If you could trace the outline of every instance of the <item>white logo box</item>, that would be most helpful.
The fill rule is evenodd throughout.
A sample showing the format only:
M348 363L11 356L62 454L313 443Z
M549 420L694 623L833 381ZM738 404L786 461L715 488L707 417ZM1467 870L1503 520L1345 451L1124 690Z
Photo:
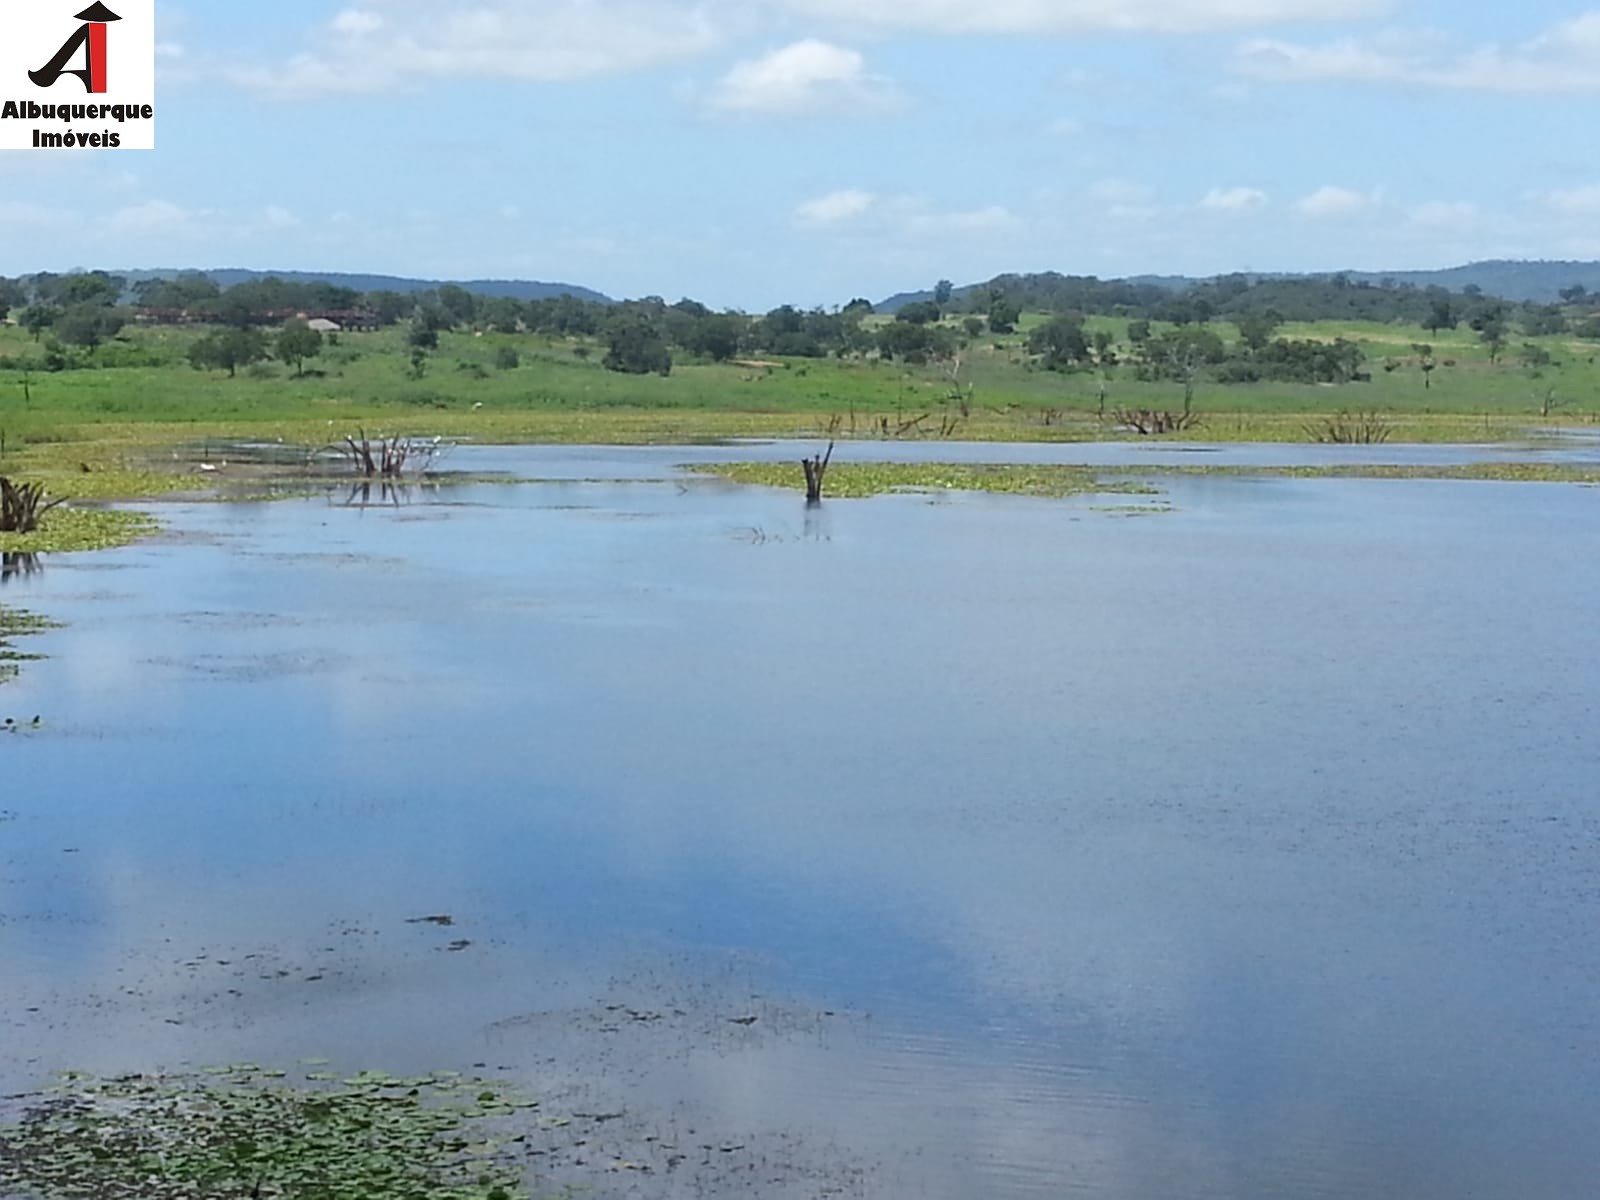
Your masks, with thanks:
M62 149L153 149L155 145L155 0L0 0L0 150L47 152Z

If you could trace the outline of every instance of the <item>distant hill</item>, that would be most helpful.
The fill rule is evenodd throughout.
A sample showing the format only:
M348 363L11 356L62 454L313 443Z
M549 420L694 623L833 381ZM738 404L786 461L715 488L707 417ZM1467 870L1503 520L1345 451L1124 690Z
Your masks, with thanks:
M241 283L269 277L300 283L324 283L363 292L388 290L408 294L434 289L445 283L451 283L475 294L488 297L508 297L520 300L547 299L564 295L588 302L606 304L615 303L610 297L588 288L559 282L507 280L438 281L389 276L331 272L283 271L261 271L241 269L216 269L202 271L225 289ZM120 272L132 283L153 278L172 278L183 272L176 269L154 269Z
M1590 291L1600 290L1600 262L1552 260L1538 261L1489 260L1446 269L1431 271L1372 273L1351 273L1351 278L1379 282L1385 279L1422 286L1439 286L1458 291L1474 284L1487 294L1515 301L1556 303L1561 289L1580 284Z
M1300 279L1342 274L1354 282L1409 284L1419 287L1437 286L1456 292L1475 285L1486 294L1520 302L1555 303L1561 289L1580 284L1591 292L1600 291L1600 261L1536 261L1488 260L1445 269L1420 271L1281 273L1245 273L1254 279ZM1121 282L1179 292L1216 277L1144 275L1127 278ZM879 312L894 313L906 304L934 299L932 290L898 293L876 306ZM958 300L973 289L987 286L987 281L955 289Z

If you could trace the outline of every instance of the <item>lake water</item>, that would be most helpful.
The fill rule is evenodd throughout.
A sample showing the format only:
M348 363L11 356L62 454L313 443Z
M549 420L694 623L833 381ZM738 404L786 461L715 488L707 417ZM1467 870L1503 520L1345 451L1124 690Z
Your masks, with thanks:
M797 455L794 447L461 450L447 465L558 481L420 491L396 507L347 507L345 493L267 504L160 506L168 534L119 553L53 559L0 597L65 623L27 646L49 654L0 690L0 715L43 723L0 739L0 1090L30 1087L58 1068L156 1071L235 1061L501 1073L582 1113L630 1115L594 1129L593 1155L664 1143L695 1147L682 1168L598 1176L597 1196L1292 1198L1576 1200L1600 1177L1600 490L1572 485L1200 477L1161 479L1171 512L1127 515L1144 497L893 496L806 509L795 494L678 477L676 462ZM939 446L936 457L1129 463L1173 459L1170 451ZM1336 450L1233 448L1191 449L1213 461L1322 461ZM1386 447L1377 461L1478 461L1484 451ZM597 1178L573 1152L545 1178ZM914 452L849 446L859 460Z

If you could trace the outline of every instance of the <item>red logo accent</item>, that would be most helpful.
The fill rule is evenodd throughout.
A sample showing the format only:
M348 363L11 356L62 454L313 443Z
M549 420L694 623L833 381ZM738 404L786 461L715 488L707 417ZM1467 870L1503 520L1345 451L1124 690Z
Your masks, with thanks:
M52 60L39 70L29 72L29 77L37 86L47 88L53 86L63 74L75 75L83 81L87 91L92 94L105 94L108 89L107 25L122 19L97 0L91 7L76 15L76 19L84 23L63 45ZM69 70L67 65L82 47L87 47L88 65L86 69Z

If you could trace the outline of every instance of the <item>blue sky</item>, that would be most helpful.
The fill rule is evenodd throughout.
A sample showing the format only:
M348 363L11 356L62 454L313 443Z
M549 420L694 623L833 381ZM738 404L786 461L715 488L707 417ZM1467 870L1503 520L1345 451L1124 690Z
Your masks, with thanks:
M1438 267L1484 257L1600 258L1600 175L1593 130L1600 85L1600 9L1538 0L1519 5L1411 0L739 0L289 0L271 5L158 3L158 150L149 153L0 153L0 274L88 266L228 266L369 271L422 276L556 278L627 296L653 293L757 310L785 301L825 304L1010 270L1118 274Z

